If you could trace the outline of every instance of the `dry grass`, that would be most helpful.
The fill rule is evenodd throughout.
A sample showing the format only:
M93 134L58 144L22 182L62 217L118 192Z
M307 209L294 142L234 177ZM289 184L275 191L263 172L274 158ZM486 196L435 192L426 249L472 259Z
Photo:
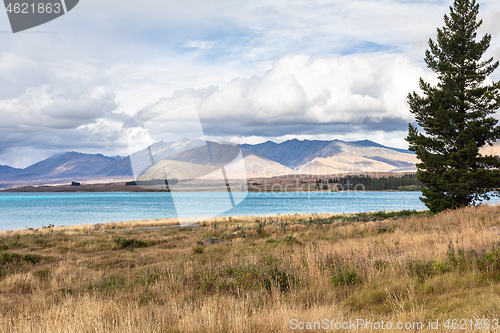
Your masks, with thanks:
M16 235L23 235L44 234L57 232L70 234L86 232L91 232L108 231L133 228L148 227L161 227L179 225L179 220L176 218L165 218L163 219L137 220L122 222L112 222L97 224L92 224L69 226L65 226L53 227L51 226L39 228L28 228L20 230L0 231L0 237L3 237L15 234Z
M290 332L290 319L296 319L301 322L354 320L360 318L376 321L406 322L450 319L495 319L500 317L500 235L496 226L500 224L500 207L481 206L431 215L424 213L333 215L295 215L270 217L220 218L204 222L200 228L141 230L117 230L134 226L157 225L176 221L151 221L117 225L112 225L38 229L0 234L0 332ZM212 236L224 239L223 244L204 246L200 241Z

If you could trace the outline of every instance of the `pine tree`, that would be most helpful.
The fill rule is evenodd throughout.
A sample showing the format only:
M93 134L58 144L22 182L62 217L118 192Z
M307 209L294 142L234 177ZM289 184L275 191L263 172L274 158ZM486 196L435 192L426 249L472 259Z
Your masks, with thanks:
M420 78L420 86L423 96L414 92L407 95L410 109L423 133L415 126L409 124L409 133L406 139L409 143L409 148L416 153L421 163L417 164L417 178L426 186L422 190L422 200L431 211L436 212L448 209L454 209L488 200L491 192L497 196L500 185L500 159L496 156L479 154L479 149L487 144L491 144L500 138L500 128L496 119L491 116L500 108L500 82L487 84L490 76L500 64L492 59L482 60L484 54L490 45L491 35L487 34L480 40L476 40L478 28L482 25L482 20L477 20L479 6L475 0L455 0L449 15L444 16L444 27L437 30L437 41L429 40L429 48L425 54L425 63L437 74L438 82L435 87Z

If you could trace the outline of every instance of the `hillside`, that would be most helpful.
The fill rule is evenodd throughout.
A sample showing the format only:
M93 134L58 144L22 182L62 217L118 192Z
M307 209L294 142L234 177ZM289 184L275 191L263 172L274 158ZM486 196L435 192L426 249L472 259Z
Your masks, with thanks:
M0 180L28 180L47 179L68 178L94 176L100 174L100 170L105 169L118 160L116 157L108 157L101 154L85 154L74 152L65 152L67 153L57 154L30 166L24 169L18 169L13 173L6 173L0 168ZM4 176L11 176L10 178Z
M244 167L239 173L246 171L249 178L271 177L296 174L309 175L320 175L368 172L411 172L416 170L414 165L417 161L415 155L405 150L386 147L370 141L344 142L339 140L327 141L291 140L280 143L268 142L255 145L243 144L239 146L229 143L207 142L198 140L192 141L184 139L173 142L157 142L152 145L123 158L117 157L108 157L101 154L86 154L71 152L57 154L23 169L15 169L8 166L0 166L0 182L6 184L16 184L29 185L31 181L39 184L65 182L73 180L92 181L110 179L131 179L139 176L143 179L166 176L178 179L188 179L203 176L230 163L242 162Z

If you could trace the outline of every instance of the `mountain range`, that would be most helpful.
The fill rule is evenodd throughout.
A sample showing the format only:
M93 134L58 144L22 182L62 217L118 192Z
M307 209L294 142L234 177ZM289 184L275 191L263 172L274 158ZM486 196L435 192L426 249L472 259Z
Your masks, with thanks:
M186 179L200 174L206 174L231 162L241 153L248 178L267 177L295 174L312 175L323 175L366 172L414 172L417 160L415 154L407 150L387 147L368 140L352 142L337 140L328 141L308 140L301 141L296 139L278 143L270 141L254 145L249 144L233 145L235 144L182 139L174 142L157 142L147 148L125 157L111 157L100 154L86 154L75 152L68 152L57 154L23 169L19 169L0 164L0 183L2 187L11 187L16 185L62 183L72 180L79 181L113 181L130 180L138 176L142 179L155 179L163 177Z

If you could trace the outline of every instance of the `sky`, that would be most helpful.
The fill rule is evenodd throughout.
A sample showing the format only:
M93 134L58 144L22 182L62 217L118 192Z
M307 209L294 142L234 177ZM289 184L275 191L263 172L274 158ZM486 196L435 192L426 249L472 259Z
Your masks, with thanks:
M408 123L414 121L406 102L407 93L418 89L419 77L435 83L435 75L427 69L423 60L428 38L435 38L437 28L443 26L443 15L449 12L450 0L254 0L250 1L234 0L140 0L81 0L74 9L57 19L24 32L12 34L6 11L0 10L0 163L16 167L25 167L53 154L68 151L124 156L128 154L130 135L144 122L166 112L170 118L159 127L169 132L187 132L182 123L184 107L196 107L204 133L210 138L237 143L281 142L293 138L304 139L357 141L367 139L392 147L405 148ZM480 0L480 17L485 21L479 34L490 33L493 37L487 55L500 60L500 3L496 0ZM490 79L500 81L500 70Z

